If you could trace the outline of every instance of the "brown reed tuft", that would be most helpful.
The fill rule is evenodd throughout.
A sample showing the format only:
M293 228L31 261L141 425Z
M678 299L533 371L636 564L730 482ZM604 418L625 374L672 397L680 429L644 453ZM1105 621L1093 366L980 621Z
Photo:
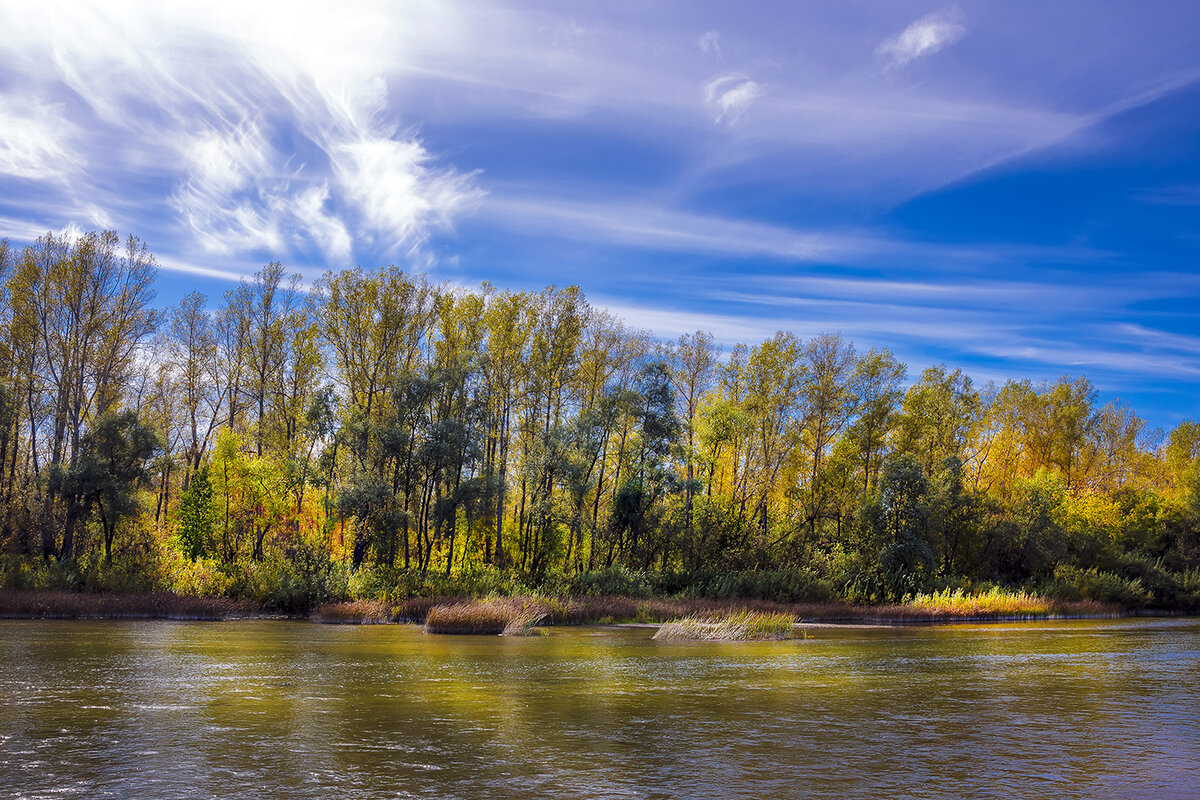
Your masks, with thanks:
M531 633L536 625L547 616L546 604L533 600L516 598L510 599L493 598L485 600L433 606L428 612L425 619L425 632L447 634L524 635Z

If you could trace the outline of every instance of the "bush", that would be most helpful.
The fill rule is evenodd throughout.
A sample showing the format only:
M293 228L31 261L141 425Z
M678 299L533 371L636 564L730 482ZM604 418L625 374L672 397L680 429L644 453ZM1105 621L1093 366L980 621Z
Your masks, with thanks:
M504 572L492 567L478 568L469 572L448 576L441 572L427 572L423 574L418 571L384 567L363 566L348 576L347 596L351 598L395 602L411 598L428 597L436 598L491 595L512 596L533 594L533 588L517 573Z
M647 597L654 594L646 573L632 571L620 566L615 566L606 569L582 573L572 577L566 582L564 594L579 596L610 596Z
M179 595L201 597L219 597L227 595L234 584L234 579L223 570L221 565L217 560L208 558L198 558L194 561L179 559L170 570L170 590Z
M799 570L780 569L776 570L742 572L712 575L705 581L696 581L695 595L716 599L752 599L784 603L829 602L837 599L837 592L829 581L818 578L810 573Z
M1100 571L1094 568L1083 570L1066 564L1056 567L1053 578L1045 591L1048 596L1065 600L1092 600L1100 602L1115 603L1130 609L1145 607L1151 600L1150 594L1139 579L1126 579L1110 572Z
M251 598L267 608L286 613L303 613L323 603L344 598L347 590L347 574L342 566L318 555L299 557L293 553L271 553L263 561L244 564L235 575L230 589L235 596Z

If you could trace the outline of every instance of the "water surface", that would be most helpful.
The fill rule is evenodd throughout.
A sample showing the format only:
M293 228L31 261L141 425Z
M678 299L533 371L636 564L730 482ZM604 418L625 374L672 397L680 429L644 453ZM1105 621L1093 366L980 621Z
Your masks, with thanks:
M434 637L413 626L346 627L272 621L231 623L0 621L0 798L314 798L1035 797L1155 798L1200 797L1200 620L1146 619L887 629L810 628L810 640L773 643L667 643L651 641L651 629L559 628L542 638Z

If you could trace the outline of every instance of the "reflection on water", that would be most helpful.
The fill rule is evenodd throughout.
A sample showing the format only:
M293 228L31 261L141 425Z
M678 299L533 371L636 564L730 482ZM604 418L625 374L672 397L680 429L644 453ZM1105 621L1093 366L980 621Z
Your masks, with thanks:
M616 797L1200 797L1200 620L1174 619L892 629L818 629L804 641L738 644L654 642L648 629L562 629L534 638L433 637L412 626L340 627L300 623L0 622L0 798L85 797L171 798Z

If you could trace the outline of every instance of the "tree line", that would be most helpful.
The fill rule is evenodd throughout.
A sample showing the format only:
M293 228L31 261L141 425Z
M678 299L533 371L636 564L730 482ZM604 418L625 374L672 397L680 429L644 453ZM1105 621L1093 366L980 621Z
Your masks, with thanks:
M861 351L835 332L803 340L787 332L724 352L708 332L662 341L587 303L577 287L521 292L451 288L393 267L332 271L307 288L275 261L215 299L194 291L166 310L155 305L156 260L140 240L95 231L75 237L47 234L28 247L0 246L0 540L11 565L65 564L161 582L202 573L209 590L236 592L246 576L272 563L288 574L467 576L486 570L532 576L585 575L620 569L682 576L792 570L855 598L882 600L963 582L1104 584L1136 594L1168 581L1190 586L1200 565L1200 425L1189 420L1165 435L1117 400L1102 405L1086 377L978 385L962 371L938 364L913 375L887 348Z

